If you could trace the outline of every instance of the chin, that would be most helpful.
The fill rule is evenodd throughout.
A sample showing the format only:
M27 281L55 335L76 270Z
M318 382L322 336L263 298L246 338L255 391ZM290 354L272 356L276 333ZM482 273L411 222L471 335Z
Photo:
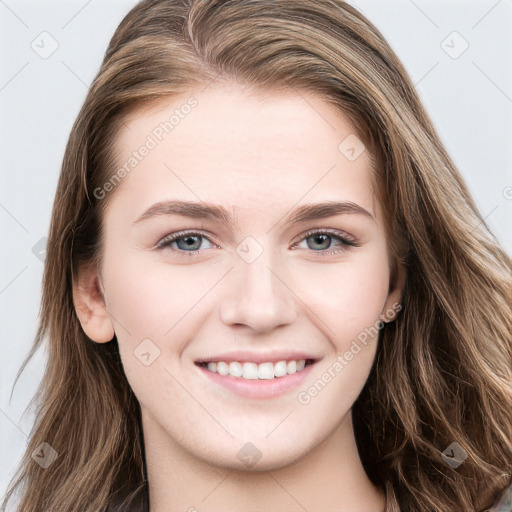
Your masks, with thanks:
M216 467L249 473L258 473L266 471L272 471L281 469L299 461L309 453L302 445L300 450L297 445L291 447L287 451L279 442L277 446L270 442L251 442L241 443L237 441L235 450L231 447L226 447L226 453L215 452L196 454L196 456L211 465Z

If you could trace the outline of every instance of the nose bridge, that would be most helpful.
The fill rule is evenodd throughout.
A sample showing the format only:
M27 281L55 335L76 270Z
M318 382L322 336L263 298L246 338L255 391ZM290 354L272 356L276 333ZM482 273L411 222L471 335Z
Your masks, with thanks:
M285 284L285 276L281 276L274 251L248 236L236 249L235 268L231 273L229 289L223 303L221 313L223 321L228 324L244 324L255 330L268 331L282 324L291 323L294 319L296 314L294 296Z

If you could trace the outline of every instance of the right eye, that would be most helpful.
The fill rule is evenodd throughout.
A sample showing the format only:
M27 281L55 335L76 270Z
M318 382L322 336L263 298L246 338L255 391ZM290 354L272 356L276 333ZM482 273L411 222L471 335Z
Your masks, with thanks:
M201 246L201 240L204 239L210 241L206 236L197 232L187 231L185 232L178 232L167 235L156 244L156 249L161 250L170 249L184 256L187 254L192 255L200 253L199 247ZM176 243L177 249L172 246Z

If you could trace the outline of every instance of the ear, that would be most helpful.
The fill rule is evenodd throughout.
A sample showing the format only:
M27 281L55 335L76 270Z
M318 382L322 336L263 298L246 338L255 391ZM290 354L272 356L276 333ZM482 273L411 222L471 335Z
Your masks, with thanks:
M398 259L395 260L391 274L388 296L384 305L380 318L383 322L388 323L394 321L398 313L402 308L401 302L406 280L406 271L402 263Z
M101 284L99 272L91 263L80 268L76 277L73 283L73 300L78 317L82 327L87 336L92 340L99 343L105 343L111 341L115 335L113 323L107 310L106 305L103 288Z

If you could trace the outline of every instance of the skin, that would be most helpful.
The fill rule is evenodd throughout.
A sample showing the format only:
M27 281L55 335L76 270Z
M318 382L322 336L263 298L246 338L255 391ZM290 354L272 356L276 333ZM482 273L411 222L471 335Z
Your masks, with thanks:
M117 335L125 373L141 406L152 511L294 511L384 512L385 496L366 477L355 444L351 408L367 379L375 354L378 339L374 335L313 398L306 404L297 400L298 393L310 389L350 347L359 334L380 320L394 321L390 312L400 301L405 275L401 266L394 282L389 281L391 267L382 208L372 191L371 160L367 150L351 162L337 147L355 129L348 119L319 98L295 92L277 93L251 91L235 84L218 84L192 94L199 104L117 185L106 209L101 267L82 272L73 294L84 332L97 343L107 342ZM213 383L193 364L198 358L241 349L263 352L287 347L304 350L321 357L300 387L282 396L261 400L243 398ZM144 143L148 134L191 96L164 99L132 115L118 133L114 146L120 166ZM161 215L135 222L152 204L169 199L212 203L223 206L236 215L237 229L215 219L194 219L173 215ZM350 201L368 210L374 216L346 213L286 226L282 218L299 205L327 200ZM194 255L187 254L186 239L160 250L154 247L164 236L183 230L198 231L207 238L195 238ZM344 245L335 238L324 241L305 236L311 230L339 230L358 242L358 247ZM250 235L264 250L253 262L247 263L235 249ZM236 453L250 441L262 456L251 468ZM151 339L148 351L159 356L147 367L134 353L144 339ZM337 249L338 254L319 254Z

